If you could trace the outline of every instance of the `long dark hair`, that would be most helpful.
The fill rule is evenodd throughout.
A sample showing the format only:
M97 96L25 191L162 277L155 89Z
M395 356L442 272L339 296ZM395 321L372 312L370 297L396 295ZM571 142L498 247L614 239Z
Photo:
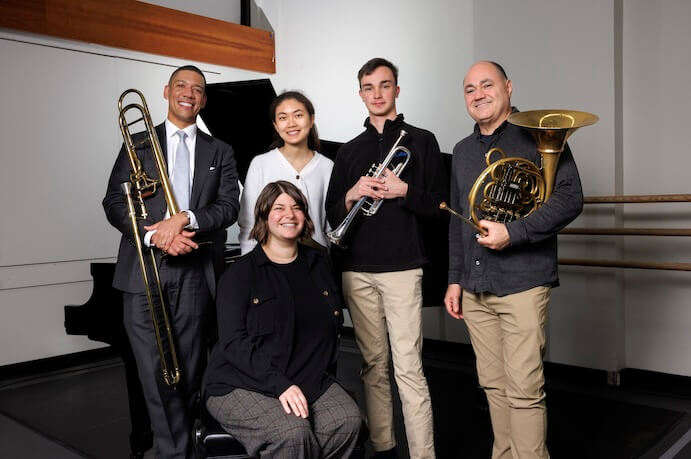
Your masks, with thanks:
M312 119L314 119L315 111L312 103L305 95L298 91L285 91L273 100L269 108L269 115L272 122L275 122L277 108L283 101L291 99L295 100L303 105ZM308 148L314 151L319 151L320 147L320 143L316 125L314 122L308 136ZM282 147L285 144L283 140L275 129L273 130L274 140L270 147L270 149Z
M285 181L277 181L267 184L264 188L257 199L254 211L255 219L256 220L248 238L257 240L260 245L266 244L269 234L268 217L272 207L277 198L284 192L293 199L304 214L305 220L300 238L310 238L314 231L314 225L308 213L308 205L307 200L303 193L292 183Z

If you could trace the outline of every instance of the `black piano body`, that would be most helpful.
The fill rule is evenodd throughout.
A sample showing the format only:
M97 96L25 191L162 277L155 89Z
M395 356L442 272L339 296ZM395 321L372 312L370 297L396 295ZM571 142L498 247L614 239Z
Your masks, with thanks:
M123 358L126 373L132 428L130 439L133 457L139 457L152 445L152 436L148 414L137 374L136 365L122 321L122 308L121 293L111 286L115 263L93 263L90 268L94 284L91 298L82 306L65 306L65 327L68 334L87 335L90 339L110 344ZM250 162L255 155L268 151L273 139L274 130L269 112L269 107L276 93L269 79L207 84L207 103L200 116L211 134L232 146L234 150L240 181L244 182ZM422 226L425 245L430 255L430 263L424 267L423 288L424 306L438 306L442 304L447 282L448 250L447 225L445 221ZM210 457L214 456L214 449L229 451L239 455L227 457L242 457L242 448L238 449L232 438L216 435L217 425L196 434L208 435L209 445L200 445ZM321 139L321 153L334 160L341 143ZM239 246L230 244L226 251L226 259L230 260L239 254ZM443 155L449 172L451 155Z

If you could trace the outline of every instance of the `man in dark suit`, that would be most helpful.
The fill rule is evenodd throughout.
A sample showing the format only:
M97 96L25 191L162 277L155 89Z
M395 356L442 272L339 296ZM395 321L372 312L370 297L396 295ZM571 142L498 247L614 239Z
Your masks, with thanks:
M168 115L165 122L155 128L166 160L168 173L181 212L170 216L162 190L145 200L149 218L140 222L142 245L167 256L157 256L164 299L167 305L182 376L175 390L166 385L161 374L160 361L136 248L133 242L134 232L128 217L126 199L121 189L121 183L129 181L131 168L127 150L122 147L111 174L103 204L109 222L122 233L113 286L123 292L124 322L135 356L154 432L156 458L189 458L194 456L190 438L194 414L192 410L206 361L206 335L212 313L217 274L223 265L223 253L227 227L236 221L239 208L238 177L232 147L196 129L196 116L206 103L205 78L202 72L194 66L183 66L174 71L164 89L164 97L168 102ZM158 177L151 149L137 150L143 167L149 177Z

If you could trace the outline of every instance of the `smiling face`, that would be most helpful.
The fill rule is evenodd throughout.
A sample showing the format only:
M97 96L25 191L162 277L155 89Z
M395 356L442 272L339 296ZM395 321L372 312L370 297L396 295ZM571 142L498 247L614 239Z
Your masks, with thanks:
M466 107L471 118L477 122L482 134L488 135L493 133L495 129L504 122L511 112L511 102L512 86L511 81L505 78L494 65L488 62L478 62L470 68L463 82Z
M268 225L268 237L270 242L273 239L278 241L295 242L302 235L305 222L305 215L303 211L293 198L284 192L279 195L273 203L269 212L267 221Z
M362 77L360 81L360 87L359 94L366 106L370 115L390 119L396 118L396 107L395 103L401 89L396 84L394 75L391 69L385 66L379 66L371 73Z
M188 70L180 70L173 75L169 84L164 87L164 97L168 102L168 118L173 124L182 129L195 123L199 111L204 107L206 102L205 85L203 77L194 71Z
M306 107L299 101L291 98L283 101L276 107L273 124L275 129L285 144L296 146L307 146L309 133L314 124L314 118L309 113Z

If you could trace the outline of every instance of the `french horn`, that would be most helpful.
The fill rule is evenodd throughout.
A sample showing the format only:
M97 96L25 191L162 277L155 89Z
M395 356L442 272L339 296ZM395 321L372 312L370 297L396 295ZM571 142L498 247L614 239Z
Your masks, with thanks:
M479 220L485 220L506 223L529 216L548 200L553 192L559 159L568 138L578 129L596 123L599 118L592 113L570 110L534 110L510 114L508 122L528 130L535 139L536 147L541 159L540 167L528 159L517 157L507 157L502 148L492 148L485 155L487 167L477 178L468 194L470 220L475 228L479 228ZM446 204L442 203L441 208L455 214Z

